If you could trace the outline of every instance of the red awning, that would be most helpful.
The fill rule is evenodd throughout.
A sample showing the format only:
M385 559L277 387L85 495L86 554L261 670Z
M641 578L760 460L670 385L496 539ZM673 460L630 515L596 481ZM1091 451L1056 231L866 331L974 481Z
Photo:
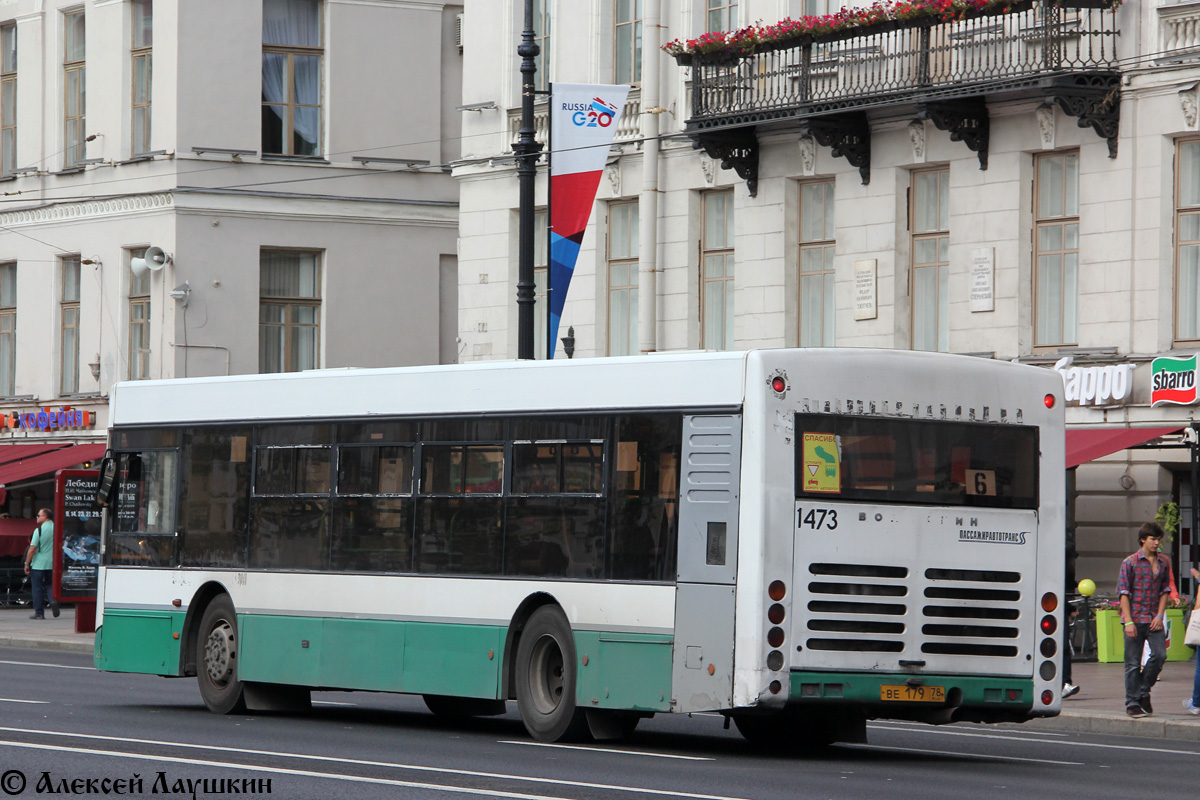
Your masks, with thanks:
M0 445L0 464L4 464L62 448L63 444L12 444Z
M88 461L100 459L105 453L106 445L102 443L73 445L13 462L0 464L0 487L27 478L50 473Z
M1066 431L1066 468L1071 468L1091 460L1150 441L1164 435L1179 432L1181 427L1075 429ZM0 466L0 475L5 467Z

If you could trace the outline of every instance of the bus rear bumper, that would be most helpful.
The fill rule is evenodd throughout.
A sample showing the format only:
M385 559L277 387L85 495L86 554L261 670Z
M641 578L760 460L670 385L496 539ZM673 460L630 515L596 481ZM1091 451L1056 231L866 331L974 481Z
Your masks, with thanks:
M789 705L794 707L854 709L868 718L913 720L938 724L963 721L984 722L1022 722L1033 715L1034 687L1032 678L1004 676L977 676L856 672L817 672L793 671L790 676Z

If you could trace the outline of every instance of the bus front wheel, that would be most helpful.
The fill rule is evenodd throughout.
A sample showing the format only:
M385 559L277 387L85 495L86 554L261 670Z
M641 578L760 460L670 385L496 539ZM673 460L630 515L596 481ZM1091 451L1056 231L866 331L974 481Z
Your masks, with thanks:
M587 738L588 726L584 711L576 706L577 661L572 632L568 621L559 607L547 605L535 610L522 631L517 650L516 665L516 691L518 707L524 725L534 739L545 742L576 741Z
M213 600L203 614L197 636L196 647L200 662L197 674L199 690L207 708L213 713L224 714L241 711L245 708L242 682L238 679L237 658L239 644L236 614L231 600L228 595L221 594Z

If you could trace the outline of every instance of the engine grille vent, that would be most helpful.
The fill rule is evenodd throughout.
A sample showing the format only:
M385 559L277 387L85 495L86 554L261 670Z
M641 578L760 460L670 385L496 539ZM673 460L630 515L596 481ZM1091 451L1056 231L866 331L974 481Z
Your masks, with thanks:
M914 575L906 566L820 562L809 565L808 572L819 579L808 582L807 629L813 635L805 641L810 650L824 651L900 653L918 646L921 653L1009 658L1018 656L1016 641L1022 633L1014 623L1020 616L1020 572L930 567ZM935 602L920 604L910 602L909 597L922 597ZM915 630L921 633L913 642Z

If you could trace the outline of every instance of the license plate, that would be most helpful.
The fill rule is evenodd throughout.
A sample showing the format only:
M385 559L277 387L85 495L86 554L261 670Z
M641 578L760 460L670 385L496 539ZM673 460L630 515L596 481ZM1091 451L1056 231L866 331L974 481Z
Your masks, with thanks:
M922 702L945 703L945 688L941 686L880 685L880 696L882 701L899 702Z

